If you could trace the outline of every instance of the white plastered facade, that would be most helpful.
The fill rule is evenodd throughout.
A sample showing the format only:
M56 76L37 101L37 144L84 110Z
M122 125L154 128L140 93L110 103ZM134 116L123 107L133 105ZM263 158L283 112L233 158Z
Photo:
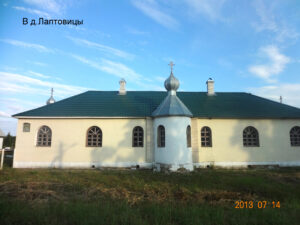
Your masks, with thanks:
M147 118L143 119L136 118L100 119L76 118L78 119L61 119L53 118L51 119L19 119L17 130L16 150L15 148L13 167L18 168L52 167L63 168L80 168L105 167L133 167L138 166L151 168L153 160L153 147L149 141L153 139L152 134L152 121ZM86 147L86 138L87 130L93 126L97 126L101 128L102 132L102 147ZM44 125L50 127L52 134L52 142L50 147L41 147L36 145L37 139L37 133L39 128ZM135 126L141 126L145 132L144 139L144 147L132 147L132 131ZM23 132L23 122L31 123L30 132Z
M224 167L246 167L250 165L267 165L290 166L300 166L300 146L291 146L290 139L290 129L295 126L300 126L300 119L200 119L192 118L192 150L194 166L199 167L213 166ZM259 147L243 147L243 130L248 126L252 126L256 128L259 134ZM212 147L202 147L200 138L201 130L205 126L211 127L212 135Z
M186 133L187 127L191 125L191 120L189 117L175 116L170 116L168 117L159 117L154 119L154 131L155 153L155 165L159 170L162 164L164 166L169 166L171 171L175 171L180 168L184 168L188 170L193 170L192 159L192 155L191 148L187 146L187 138ZM165 147L157 147L157 136L158 128L161 124L165 129Z
M172 163L180 166L192 160L193 166L202 167L209 165L224 167L244 167L250 165L300 166L300 147L291 146L289 133L292 127L300 125L300 119L207 119L179 117L161 118L154 119L150 118L36 118L19 118L17 132L16 147L14 157L14 168L21 168L53 167L66 168L117 167L133 167L138 165L141 167L152 168L155 163ZM86 147L86 132L90 126L97 126L101 128L103 135L102 147ZM254 126L259 131L259 147L243 147L242 130L248 126ZM52 142L51 147L40 147L36 146L38 128L44 125L50 127L52 131ZM144 147L132 147L132 131L135 126L141 126L144 130ZM156 136L155 131L159 124L165 125L166 135L166 146L164 150L156 147ZM203 126L211 127L212 134L212 147L201 147L200 131ZM191 125L192 133L192 148L186 148L186 128L189 123ZM30 132L23 132L23 126L25 122L30 124ZM176 155L185 150L189 151L182 158ZM177 140L175 146L173 140ZM176 150L176 146L181 147ZM183 129L174 129L180 127Z
M0 149L4 148L3 147L3 142L4 138L0 136Z

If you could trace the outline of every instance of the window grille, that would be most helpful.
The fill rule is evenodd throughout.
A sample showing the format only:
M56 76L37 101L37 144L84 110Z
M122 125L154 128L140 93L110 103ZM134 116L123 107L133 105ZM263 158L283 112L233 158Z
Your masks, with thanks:
M246 147L259 147L259 136L258 132L254 127L250 126L247 126L243 131L243 145Z
M293 127L290 131L290 138L291 146L300 146L300 127L298 126Z
M100 128L96 126L92 126L94 127L89 128L87 132L87 146L90 147L102 147L102 132Z
M47 126L43 126L39 129L37 139L37 146L51 146L52 137L52 133L51 129Z
M133 137L132 142L132 146L135 147L143 147L143 143L144 135L143 128L139 126L138 126L133 129L132 139Z
M211 129L208 127L206 126L202 128L201 131L201 146L204 147L212 147L212 136Z

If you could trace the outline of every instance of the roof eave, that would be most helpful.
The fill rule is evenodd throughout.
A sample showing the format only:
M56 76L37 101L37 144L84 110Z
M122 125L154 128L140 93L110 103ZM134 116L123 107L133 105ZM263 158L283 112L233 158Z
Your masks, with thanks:
M132 118L130 119L137 118L146 118L150 116L147 116L113 116L17 116L13 118L22 119L88 119L93 118L91 119L104 118Z

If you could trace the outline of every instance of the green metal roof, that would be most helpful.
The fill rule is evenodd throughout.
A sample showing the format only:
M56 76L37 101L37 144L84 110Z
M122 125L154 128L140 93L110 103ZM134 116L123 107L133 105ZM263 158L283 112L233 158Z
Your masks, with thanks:
M15 117L146 117L150 117L156 108L157 108L167 95L167 92L147 91L127 91L126 95L118 95L118 91L88 91L83 93L57 102L49 105L45 105L39 108L13 115ZM279 103L247 93L229 93L217 92L215 96L207 96L207 92L176 92L179 98L192 113L193 117L210 118L300 118L300 109L294 107Z

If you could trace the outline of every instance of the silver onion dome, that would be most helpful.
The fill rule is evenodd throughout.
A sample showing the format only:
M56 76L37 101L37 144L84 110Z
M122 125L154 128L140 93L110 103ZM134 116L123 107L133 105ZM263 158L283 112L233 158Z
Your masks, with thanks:
M51 97L47 100L46 104L49 105L50 104L55 103L55 99L53 97L53 87L51 90Z
M165 79L164 85L167 91L173 91L171 90L177 91L177 88L178 90L180 84L178 80L173 74L172 71L170 75L166 80Z
M180 84L177 78L174 77L173 72L173 66L174 66L173 62L170 62L171 71L170 76L166 80L164 84L168 92L168 94L158 107L153 111L152 116L155 117L177 116L181 116L192 117L193 115L191 112L180 99L176 96L176 92L179 87Z

